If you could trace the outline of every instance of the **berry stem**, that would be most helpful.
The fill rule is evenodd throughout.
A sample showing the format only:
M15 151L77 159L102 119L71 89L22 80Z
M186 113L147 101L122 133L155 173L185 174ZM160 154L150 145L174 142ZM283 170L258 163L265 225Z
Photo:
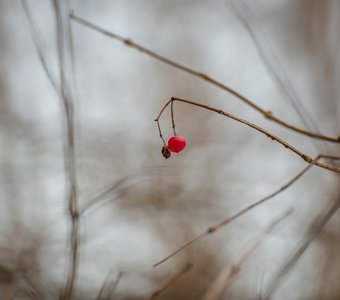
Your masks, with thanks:
M171 100L171 113L172 125L174 136L178 135L176 133L175 125L174 116L173 102L175 101Z
M162 134L162 132L160 126L159 119L155 119L155 120L157 123L158 128L159 132L159 135L163 142L164 147L166 144L165 140Z

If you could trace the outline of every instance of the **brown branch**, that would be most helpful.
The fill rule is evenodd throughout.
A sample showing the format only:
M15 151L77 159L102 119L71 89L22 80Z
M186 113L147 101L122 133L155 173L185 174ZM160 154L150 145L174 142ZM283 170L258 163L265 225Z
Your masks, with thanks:
M175 101L183 102L188 104L206 109L222 115L234 120L247 126L250 127L263 134L282 145L286 148L290 150L299 156L308 163L310 163L314 160L311 157L305 154L291 145L275 135L263 128L245 120L225 111L206 105L192 101L174 97L172 97L163 107L155 120L158 123L161 116L164 111L168 105ZM340 173L340 168L338 167L317 161L314 164L322 168L338 173ZM159 126L160 137L162 135L161 130Z
M230 217L216 224L211 226L204 232L199 235L195 238L172 253L160 261L153 265L155 267L163 263L171 258L180 252L192 246L202 239L211 234L215 233L223 227L231 223L239 217L245 214L254 208L263 204L276 196L282 192L287 189L307 172L311 169L311 168L318 160L322 158L326 158L334 160L340 160L340 157L329 155L318 155L312 162L296 175L292 178L284 185L269 195L246 207L241 210Z
M232 263L227 265L218 275L206 292L202 298L202 300L216 300L221 299L222 295L226 290L232 283L241 270L242 266L246 261L276 227L279 223L291 214L293 210L291 209L279 217L268 226L265 231L242 252Z
M313 138L324 140L329 142L340 143L340 137L332 137L323 135L315 132L311 132L307 130L291 125L275 116L271 111L262 108L246 97L242 95L238 92L228 86L205 74L199 71L194 70L178 63L152 51L136 43L130 39L120 36L116 34L103 29L96 25L72 13L71 12L70 18L80 24L105 35L121 42L125 45L133 48L155 59L173 67L187 73L199 78L212 84L231 94L261 114L267 119L272 121L282 126L297 132Z
M77 209L78 199L76 177L75 152L74 112L72 94L67 82L65 74L65 66L67 65L65 53L70 50L71 33L70 28L65 28L65 21L68 20L68 15L63 13L62 2L55 0L52 1L55 13L57 32L57 41L59 66L60 84L54 75L51 67L48 63L44 49L44 42L35 26L29 7L26 0L20 0L29 23L32 38L40 61L47 77L60 98L62 106L64 110L65 128L64 153L64 162L68 188L67 193L67 202L69 210L69 215L71 220L70 243L71 252L70 255L70 263L68 277L65 288L61 293L60 298L69 300L73 298L74 287L78 265L78 233L79 217ZM64 36L68 30L69 36L69 40ZM69 27L70 22L67 22Z
M183 250L188 248L194 245L195 244L208 234L208 232L205 232L203 233L192 240L183 246L179 248L168 256L163 259L160 261L154 264L153 267L157 267L159 265L163 263L180 252L184 251Z
M294 266L307 249L316 238L321 234L323 229L336 212L337 212L340 205L340 194L335 202L327 211L322 217L317 219L315 223L311 227L311 229L305 240L273 279L269 286L267 291L264 296L261 296L260 300L269 300L274 293L280 285L284 279Z
M156 300L161 293L163 292L170 286L174 283L183 275L189 271L190 271L193 266L193 264L191 263L186 263L177 274L172 277L165 285L156 291L152 293L150 297L147 298L147 300Z
M160 135L161 140L162 138L163 144L164 145L166 145L166 142L161 132L161 130L160 125L158 120L156 121L157 123L158 128Z
M78 255L79 243L79 224L78 199L75 154L75 136L74 113L74 103L71 89L67 81L65 71L66 67L68 64L67 56L71 51L70 39L68 38L71 33L67 19L68 12L64 2L56 0L52 0L56 18L57 36L58 56L59 62L60 82L61 102L64 109L65 122L66 126L65 131L64 155L66 174L68 183L67 200L71 225L70 234L70 257L67 278L64 289L61 293L61 299L69 300L74 299L76 278L77 278L79 259Z

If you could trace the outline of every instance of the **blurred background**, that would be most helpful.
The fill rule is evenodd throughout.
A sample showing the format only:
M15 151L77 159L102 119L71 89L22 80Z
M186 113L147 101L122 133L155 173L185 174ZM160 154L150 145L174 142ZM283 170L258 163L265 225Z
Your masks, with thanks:
M75 130L75 160L79 207L94 203L79 220L79 268L76 280L76 299L95 299L109 273L113 281L122 274L111 299L146 299L169 282L187 262L194 266L158 295L158 299L200 299L218 276L276 217L291 208L295 210L245 262L233 283L218 299L257 299L305 238L314 220L336 200L339 190L339 175L314 167L291 187L267 203L254 209L224 228L155 268L154 264L213 225L279 188L305 167L305 162L283 147L251 129L209 111L179 103L174 108L177 132L187 139L187 149L165 161L161 154L162 143L154 120L163 105L173 96L189 99L225 110L267 129L312 157L319 153L340 154L338 145L317 140L295 133L267 120L233 96L207 82L155 60L104 35L72 21L70 25L72 41L71 65L67 65L67 80L73 91ZM235 89L262 107L294 125L333 136L340 135L339 68L339 48L340 2L333 0L226 1L180 0L165 1L145 0L86 0L70 1L62 0L61 7L107 30L128 38L168 58L209 75ZM0 299L57 299L65 283L69 260L68 244L70 231L64 156L65 126L64 110L58 95L47 76L31 35L37 34L45 64L59 83L56 17L53 1L34 0L0 0L0 253ZM335 215L286 277L270 299L340 299L339 215ZM170 111L166 110L160 121L166 141L172 134Z

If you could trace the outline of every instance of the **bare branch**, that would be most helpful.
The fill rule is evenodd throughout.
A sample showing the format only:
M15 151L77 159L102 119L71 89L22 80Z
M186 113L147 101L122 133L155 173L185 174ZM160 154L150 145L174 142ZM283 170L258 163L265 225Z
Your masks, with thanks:
M121 42L125 45L133 48L155 59L173 67L187 73L199 78L212 84L220 88L236 97L240 100L245 103L259 113L263 115L263 117L291 130L305 135L314 138L324 140L329 142L340 143L340 137L332 137L313 132L291 125L275 116L271 111L262 108L246 97L242 95L238 92L228 86L205 74L199 71L194 70L178 63L152 51L136 43L130 39L120 36L116 34L103 29L96 25L72 13L69 17L80 24L105 35Z
M234 120L247 126L250 127L263 134L290 150L299 156L308 163L310 163L314 160L311 157L305 154L288 143L280 138L276 136L267 130L263 128L245 120L237 116L222 110L206 105L189 100L187 100L175 97L172 97L163 107L155 120L158 123L161 116L164 111L168 105L175 101L183 102L188 104L206 109L222 115ZM335 166L317 161L314 164L322 168L338 173L340 173L340 168ZM160 127L158 127L160 131L160 136L162 136Z
M29 23L33 41L39 58L47 77L58 94L60 98L62 106L64 110L65 126L64 155L65 170L68 188L67 194L67 201L69 209L69 215L71 220L70 241L71 252L70 257L70 263L68 277L65 287L60 298L69 300L73 298L74 288L78 266L78 228L79 224L78 201L76 175L75 151L74 112L72 95L70 87L66 79L65 68L67 64L66 57L67 53L66 51L70 52L72 66L73 64L73 49L70 43L72 41L68 12L64 13L64 9L65 2L56 0L52 1L55 13L56 20L59 69L60 82L58 82L53 73L51 68L48 64L44 51L44 42L37 30L33 21L29 7L26 0L20 0Z
M322 158L326 158L334 160L340 160L340 157L333 156L329 155L318 155L311 163L296 175L292 178L284 185L269 195L246 207L241 210L230 217L216 224L211 226L204 232L199 235L195 238L172 253L160 261L153 265L155 267L163 263L171 258L183 250L188 248L192 246L202 239L210 234L216 233L219 230L225 226L231 223L239 217L243 215L248 212L254 208L263 204L276 196L282 192L287 189L307 172L311 169L311 168L318 160Z

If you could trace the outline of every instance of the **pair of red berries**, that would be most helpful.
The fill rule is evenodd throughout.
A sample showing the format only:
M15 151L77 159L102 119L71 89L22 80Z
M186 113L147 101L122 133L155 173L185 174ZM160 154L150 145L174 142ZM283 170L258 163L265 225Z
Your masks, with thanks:
M168 141L168 145L164 145L162 149L162 153L163 155L166 159L170 157L171 156L171 152L175 152L178 153L184 150L184 149L186 145L186 141L184 137L180 135L174 135L176 136L172 136Z

